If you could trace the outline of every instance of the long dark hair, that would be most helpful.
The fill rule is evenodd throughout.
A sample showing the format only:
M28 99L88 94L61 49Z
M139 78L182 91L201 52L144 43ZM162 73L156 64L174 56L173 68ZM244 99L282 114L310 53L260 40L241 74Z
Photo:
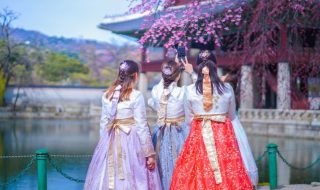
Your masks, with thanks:
M108 98L111 100L114 93L115 88L119 85L123 86L122 87L120 92L120 96L119 100L122 101L129 100L130 95L133 89L133 82L135 79L135 74L138 73L139 73L139 67L137 63L131 60L124 60L124 61L120 63L117 79L115 80L111 86L107 91L106 96Z
M174 82L179 75L180 73L180 69L179 64L172 60L167 61L169 62L164 62L161 67L162 77L164 81L164 88L168 88L172 82Z
M213 87L216 87L217 90L219 95L223 94L223 92L225 89L226 88L224 84L220 79L217 73L217 68L216 64L217 64L216 58L213 52L211 52L208 50L201 50L197 58L198 70L198 76L197 80L195 84L197 92L201 94L203 94L203 82L204 74L202 73L202 69L207 66L209 70L209 74L211 81L211 89L213 95Z

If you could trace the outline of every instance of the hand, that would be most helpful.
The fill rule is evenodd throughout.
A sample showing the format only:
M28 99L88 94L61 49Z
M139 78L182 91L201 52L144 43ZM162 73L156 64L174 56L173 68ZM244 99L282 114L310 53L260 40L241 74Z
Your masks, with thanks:
M226 82L228 77L229 77L229 74L228 74L221 76L220 79L222 82Z
M193 68L192 64L189 63L187 57L185 57L185 62L182 58L181 61L183 64L186 72L190 74L193 72Z
M151 156L147 158L147 168L152 171L153 170L155 169L155 161L154 156Z

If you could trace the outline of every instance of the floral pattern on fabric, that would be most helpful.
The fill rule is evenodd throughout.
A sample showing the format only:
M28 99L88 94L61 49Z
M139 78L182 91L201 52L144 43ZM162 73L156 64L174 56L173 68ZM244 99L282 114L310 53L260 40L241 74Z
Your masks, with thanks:
M216 122L212 122L211 125L214 137L214 142L216 146L216 151L222 179L222 183L219 184L216 182L214 170L211 166L206 149L202 133L202 119L193 120L191 130L179 157L176 163L170 187L171 190L249 190L253 189L250 179L243 163L231 121L227 118L225 123Z

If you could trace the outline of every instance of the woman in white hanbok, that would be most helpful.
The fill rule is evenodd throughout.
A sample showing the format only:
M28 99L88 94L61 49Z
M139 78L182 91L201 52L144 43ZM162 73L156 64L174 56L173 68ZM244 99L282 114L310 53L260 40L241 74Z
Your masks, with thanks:
M94 153L88 170L84 187L84 190L161 190L161 184L157 168L155 162L155 152L152 144L151 135L147 123L146 111L143 94L133 88L138 78L139 69L136 62L129 60L121 62L119 70L118 77L109 89L102 95L102 110L100 124L100 139Z
M195 84L188 86L186 96L186 117L191 125L191 129L179 156L172 176L172 181L170 186L170 190L249 190L256 186L258 181L258 177L257 168L248 142L247 137L235 112L235 99L233 90L231 85L222 82L217 75L216 59L210 51L205 50L200 52L199 57L199 68L197 81Z

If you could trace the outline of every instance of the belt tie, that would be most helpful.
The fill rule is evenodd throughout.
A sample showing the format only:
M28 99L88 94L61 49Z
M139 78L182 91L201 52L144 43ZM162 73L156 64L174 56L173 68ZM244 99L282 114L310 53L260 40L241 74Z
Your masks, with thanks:
M226 118L225 114L214 114L209 115L196 115L192 118L198 120L202 120L202 134L204 142L208 156L211 166L213 169L215 177L216 183L218 184L222 183L222 178L218 161L217 153L215 144L215 140L212 128L212 122L220 122L224 123Z
M158 159L159 161L159 154L160 150L161 140L163 138L164 132L166 128L170 128L169 129L171 133L171 127L174 126L179 129L181 128L181 123L185 121L185 117L183 116L179 116L181 117L173 118L165 118L163 126L160 126L160 131L157 137L156 148L157 161ZM176 146L172 138L173 138L170 132L171 144L172 148L172 152L174 163L177 158L177 155ZM162 175L162 171L160 171L161 176ZM159 167L159 170L161 170L161 167Z
M121 144L121 140L120 131L121 131L128 135L129 134L131 130L131 126L135 124L135 120L132 118L128 118L124 119L115 119L112 123L107 126L107 130L114 133L114 140L116 144L117 163L118 165L118 177L121 181L125 179L124 174L123 159L125 155L122 151ZM108 167L109 187L110 189L114 189L115 183L115 163L113 147L113 139L111 139L109 144L108 151Z

